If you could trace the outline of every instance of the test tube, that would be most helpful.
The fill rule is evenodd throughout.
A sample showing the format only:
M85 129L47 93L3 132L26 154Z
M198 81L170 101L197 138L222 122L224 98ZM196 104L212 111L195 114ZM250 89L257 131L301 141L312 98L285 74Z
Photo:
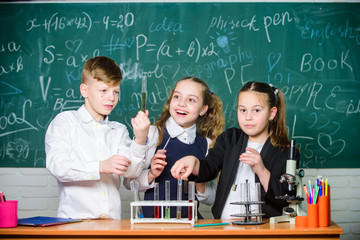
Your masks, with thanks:
M156 182L154 188L154 199L155 203L157 201L159 201L159 184L160 183ZM155 218L159 218L159 206L155 206L154 209L154 216Z
M182 201L182 180L180 179L178 179L177 192L177 199L178 201ZM177 219L181 219L181 206L177 206Z
M133 179L130 183L130 188L134 195L134 201L139 201L139 191L138 193L139 186L139 182L134 180ZM143 218L144 216L142 211L142 207L141 206L137 206L135 209L136 213L135 214L136 218Z
M246 216L245 219L246 222L250 222L251 221L251 217L249 216L250 212L250 208L249 204L250 200L249 183L247 178L245 181L245 200L248 204L245 205Z
M255 197L257 202L261 202L261 187L260 183L255 183ZM256 222L262 222L262 217L261 215L262 211L262 207L260 203L257 206L256 213L260 214L258 215L256 220L258 221Z
M141 109L144 113L146 109L146 102L147 86L147 78L145 74L144 73L142 77L142 81L141 98Z
M195 183L194 181L190 181L188 184L188 197L189 203L191 203L195 201ZM188 208L188 219L191 220L192 220L193 216L192 212L194 207L190 206Z
M171 181L167 180L165 182L165 201L170 201L170 182ZM165 209L165 217L168 219L170 219L170 206L166 206Z

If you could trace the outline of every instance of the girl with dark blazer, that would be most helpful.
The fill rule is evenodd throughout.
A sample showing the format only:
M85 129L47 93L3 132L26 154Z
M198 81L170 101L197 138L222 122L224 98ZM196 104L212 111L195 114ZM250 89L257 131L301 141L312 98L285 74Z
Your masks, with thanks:
M265 202L263 209L266 218L281 215L283 207L287 206L287 201L275 199L275 196L292 195L286 182L280 183L281 174L286 173L286 164L289 154L289 146L290 142L287 135L285 121L285 109L283 93L278 89L265 83L257 82L247 82L239 92L237 100L237 115L240 129L234 128L228 129L218 137L214 146L205 158L199 159L193 156L187 156L182 158L175 163L171 170L172 175L178 179L187 179L191 173L197 182L208 181L217 177L220 171L219 180L214 204L212 208L212 212L215 218L228 219L239 210L234 210L234 205L230 206L230 202L240 201L240 196L236 191L236 187L248 179L251 191L255 189L255 183L261 183L261 200ZM297 150L295 158L299 161L299 154Z

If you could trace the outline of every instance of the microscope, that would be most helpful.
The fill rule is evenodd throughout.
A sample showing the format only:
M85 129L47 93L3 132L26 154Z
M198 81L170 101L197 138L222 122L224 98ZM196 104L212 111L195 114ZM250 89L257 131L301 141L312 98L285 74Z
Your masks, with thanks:
M287 195L281 196L276 196L275 199L281 199L286 200L289 204L289 206L283 208L283 213L281 216L271 217L270 219L270 223L286 222L290 222L290 224L295 224L295 216L305 216L306 214L301 207L301 203L304 199L303 186L302 177L304 177L305 173L303 169L296 169L297 162L295 158L295 140L291 140L290 144L290 148L289 155L286 165L286 173L282 175L280 181L281 183L286 181L288 183L289 191L292 191L296 189L296 196L291 196Z

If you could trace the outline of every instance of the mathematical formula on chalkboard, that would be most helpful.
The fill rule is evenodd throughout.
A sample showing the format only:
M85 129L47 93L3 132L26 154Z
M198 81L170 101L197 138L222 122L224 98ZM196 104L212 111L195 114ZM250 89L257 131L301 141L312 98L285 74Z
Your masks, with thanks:
M185 76L196 76L206 81L212 90L222 99L227 128L238 127L236 115L236 96L243 84L249 81L260 81L273 84L284 92L287 100L287 125L289 137L295 140L301 152L300 166L306 168L331 168L360 167L357 138L360 134L359 124L360 116L360 17L360 4L355 3L141 3L0 3L0 96L1 102L0 125L0 167L45 167L44 137L47 127L53 118L60 112L79 108L84 103L79 91L81 70L84 63L91 57L102 55L113 58L119 65L123 72L120 100L110 119L124 123L131 130L130 120L141 108L141 76L145 74L148 80L147 105L152 123L158 118L169 93L177 80Z

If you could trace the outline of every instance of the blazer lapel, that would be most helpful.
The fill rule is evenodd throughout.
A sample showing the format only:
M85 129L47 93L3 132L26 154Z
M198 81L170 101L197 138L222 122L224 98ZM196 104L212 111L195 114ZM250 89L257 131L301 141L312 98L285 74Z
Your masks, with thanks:
M246 134L242 134L235 146L242 146L236 149L238 150L233 150L229 160L230 160L230 164L228 164L226 169L223 168L221 172L221 186L217 186L220 187L222 191L219 191L221 197L220 204L220 209L224 209L223 208L226 202L226 198L229 194L230 190L233 185L235 179L239 164L239 158L240 154L244 152L247 144L248 138Z

